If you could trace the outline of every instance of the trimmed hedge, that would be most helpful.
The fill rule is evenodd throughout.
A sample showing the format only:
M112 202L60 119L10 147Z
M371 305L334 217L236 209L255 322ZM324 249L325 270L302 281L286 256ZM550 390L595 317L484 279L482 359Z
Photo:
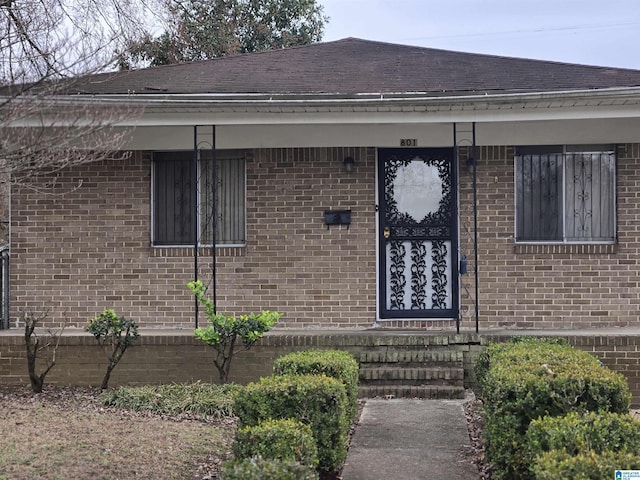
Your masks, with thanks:
M482 396L482 386L490 366L492 357L495 362L499 357L502 350L509 349L514 344L531 344L538 345L545 344L569 346L568 340L560 337L542 337L520 336L515 336L507 343L493 343L483 352L476 359L474 371L477 383L480 390L478 393Z
M584 413L572 412L562 417L547 417L532 421L526 434L527 446L532 463L539 456L546 452L553 450L564 450L570 455L575 455L592 451L596 453L607 451L620 452L624 451L633 452L640 452L640 423L628 414L623 414L607 412L590 412Z
M484 437L487 457L495 469L493 479L498 480L515 480L528 478L529 466L524 437L531 421L543 416L560 416L572 411L607 411L627 413L631 396L624 376L604 368L597 359L589 354L558 342L531 338L524 341L489 345L484 362L479 362L485 421Z
M236 440L233 446L233 452L236 459L244 459L259 456L265 459L293 461L316 468L318 464L318 453L315 441L310 427L292 419L270 419L262 422L255 426L247 426L237 430L236 435Z
M222 465L221 480L318 480L318 474L312 467L288 460L274 460L264 459L260 457L255 457L246 459L227 461Z
M324 375L338 379L344 383L349 404L348 414L352 422L355 418L358 410L358 376L359 367L355 358L347 352L338 350L306 350L308 351L295 352L276 359L274 363L274 374L278 375L291 374L301 374Z
M318 449L319 471L328 473L338 471L346 458L348 443L347 437L350 423L347 413L347 399L344 384L334 378L316 375L274 375L249 384L236 394L233 410L239 419L239 427L254 426L267 419L283 419L292 418L310 426Z
M590 451L578 454L573 456L563 450L553 450L543 454L532 468L533 480L596 480L615 479L615 470L640 470L640 458L639 454L607 451L600 453Z

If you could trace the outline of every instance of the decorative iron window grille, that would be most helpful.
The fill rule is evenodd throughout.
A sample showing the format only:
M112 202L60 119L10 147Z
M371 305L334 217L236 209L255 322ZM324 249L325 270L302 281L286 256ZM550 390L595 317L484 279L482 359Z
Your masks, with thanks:
M516 242L555 242L569 243L614 242L616 227L615 186L615 154L611 148L549 147L525 147L517 149L515 160L516 220Z
M200 158L197 164L197 188L193 185L194 151L172 151L170 152L153 152L153 245L174 246L193 245L195 231L193 221L197 222L198 243L202 246L212 246L215 230L215 245L245 245L245 158L243 153L238 151L217 151L215 170L211 159ZM197 196L197 211L194 212L194 196Z

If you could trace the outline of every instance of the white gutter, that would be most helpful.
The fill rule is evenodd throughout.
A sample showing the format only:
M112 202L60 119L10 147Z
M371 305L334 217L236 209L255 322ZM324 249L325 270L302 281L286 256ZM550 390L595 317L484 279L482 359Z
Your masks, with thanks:
M55 111L66 105L144 107L143 116L117 123L122 126L191 125L198 122L235 125L240 124L272 124L391 123L478 122L598 118L627 118L640 116L640 87L621 87L616 88L546 92L432 96L424 92L366 93L348 96L337 94L272 95L264 94L157 94L75 95L46 97L42 111L49 108Z
M211 105L236 105L241 104L254 105L258 104L271 105L334 105L339 104L343 106L367 104L422 103L437 104L500 103L543 101L595 98L632 98L636 101L640 101L640 86L638 87L620 87L601 89L592 89L520 93L477 93L470 95L437 95L431 92L364 93L351 95L337 94L150 94L142 93L59 96L48 97L56 102L65 103L111 103L142 104L146 106L155 105L192 105L196 104Z

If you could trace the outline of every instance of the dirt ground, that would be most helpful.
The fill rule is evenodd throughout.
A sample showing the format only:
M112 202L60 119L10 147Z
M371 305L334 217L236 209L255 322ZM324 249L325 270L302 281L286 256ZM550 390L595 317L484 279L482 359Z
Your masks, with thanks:
M85 389L61 389L47 388L43 394L33 396L28 389L0 389L0 479L12 480L31 479L152 479L195 479L204 480L216 478L221 462L229 456L235 430L234 420L205 421L184 416L173 417L133 412L103 407L97 400L99 390Z

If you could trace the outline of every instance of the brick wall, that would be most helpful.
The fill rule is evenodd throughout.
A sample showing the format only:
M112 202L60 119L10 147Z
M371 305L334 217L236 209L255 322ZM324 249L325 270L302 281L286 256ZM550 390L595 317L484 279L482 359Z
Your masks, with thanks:
M285 315L279 323L281 327L305 326L340 327L371 326L375 319L376 283L375 228L375 151L371 149L285 149L257 150L247 168L247 245L244 257L233 264L222 266L219 282L223 285L218 303L226 311L244 308L252 311L266 309L282 311ZM351 226L328 226L324 225L324 211L331 209L352 209ZM342 170L344 156L353 156L356 162L354 170L348 174Z
M617 222L618 240L616 245L516 245L514 238L514 172L513 149L505 147L484 147L478 149L477 179L478 185L478 231L480 328L503 327L525 329L574 329L640 326L640 286L637 265L640 252L640 197L637 186L640 180L640 144L622 145L618 150L617 175ZM473 259L473 223L472 176L467 174L462 160L460 181L461 225L461 253ZM468 275L463 277L462 302L463 325L471 325L474 318L475 289L472 260Z
M278 326L370 326L375 319L375 150L362 148L255 150L247 158L247 246L242 248L221 248L217 250L218 307L222 311L236 314L269 309L285 313ZM32 189L12 192L11 323L14 327L23 311L48 312L47 323L60 326L68 318L70 325L84 325L86 321L108 307L144 326L192 328L194 304L185 284L194 278L194 262L192 248L155 248L150 245L151 156L137 151L131 158L99 162L60 173L49 196ZM323 212L327 209L352 209L352 225L326 228ZM200 279L211 280L211 249L200 249ZM343 158L349 154L357 160L353 173L343 172Z
M219 310L236 314L265 309L277 310L285 313L277 327L370 327L375 323L376 299L375 148L300 149L250 150L247 161L247 247L217 249L217 301ZM149 155L138 152L130 158L99 162L60 173L50 196L31 190L13 192L12 205L11 327L25 310L48 313L48 322L53 326L68 321L78 326L108 307L144 326L193 328L193 299L184 285L193 278L194 262L192 248L153 248L150 244L151 216L151 172ZM640 144L622 145L618 157L618 243L611 246L534 246L514 245L513 149L505 146L477 148L480 330L496 327L556 329L639 326L640 290L637 263L640 247L640 193ZM461 302L462 329L475 328L475 295L473 253L473 190L464 150L460 163L460 252L469 259L469 274L462 277ZM352 209L352 225L326 228L322 212L329 209ZM412 328L453 328L452 322L389 321L384 326ZM211 280L210 249L200 249L200 279ZM343 172L342 159L349 155L357 159L354 172Z
M474 365L478 354L491 342L510 341L511 335L501 334L475 335L443 335L429 334L397 335L381 332L344 330L344 334L333 330L330 334L311 331L299 334L282 331L271 331L250 350L239 353L233 360L230 381L245 384L271 374L275 359L290 352L316 348L335 348L347 351L360 360L361 352L383 348L393 351L415 348L424 351L426 345L446 345L453 351L462 353L465 372L465 388L475 387ZM126 352L121 362L112 373L110 386L202 382L218 382L218 374L212 362L213 351L189 334L164 333L153 331L143 331L137 344ZM635 407L640 406L640 335L564 334L552 331L552 335L566 338L571 345L594 355L609 368L625 376L633 396L632 403ZM104 354L90 335L82 333L67 334L61 340L57 356L57 363L46 378L46 385L99 385L106 370L106 360ZM0 385L29 385L23 339L17 332L4 332L0 336Z

